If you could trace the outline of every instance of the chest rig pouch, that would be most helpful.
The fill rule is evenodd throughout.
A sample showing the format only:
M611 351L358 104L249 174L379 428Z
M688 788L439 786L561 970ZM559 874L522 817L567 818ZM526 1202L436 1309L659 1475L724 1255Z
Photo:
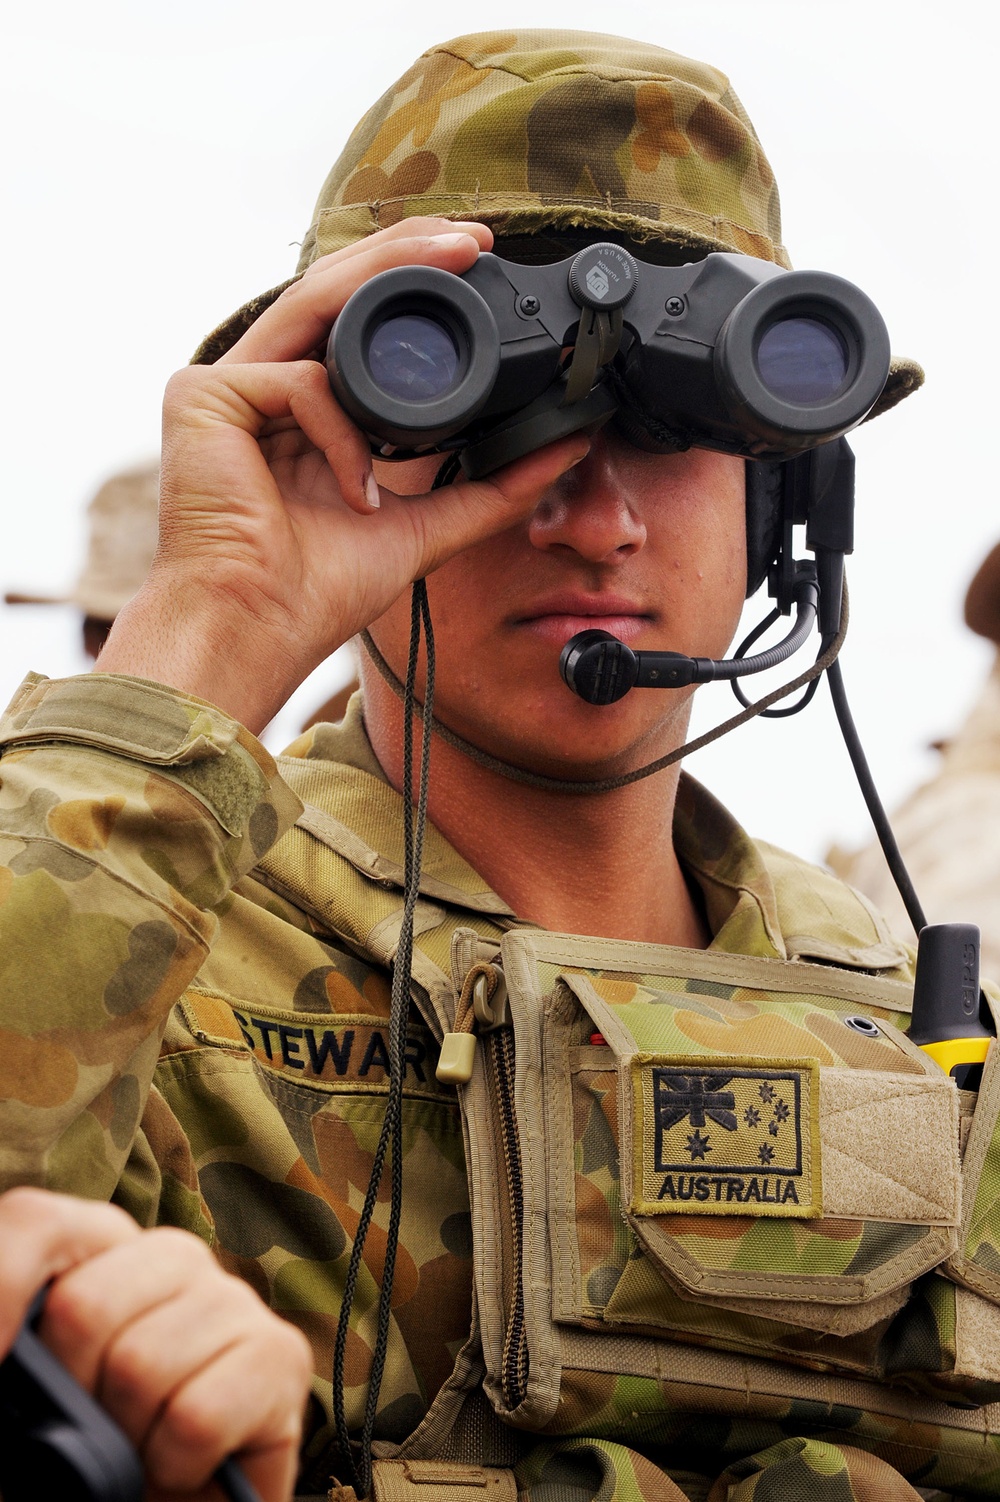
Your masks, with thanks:
M905 1034L911 990L900 982L814 964L521 931L509 932L484 968L482 939L460 929L452 943L456 984L500 969L507 1000L492 1013L503 1025L481 1028L473 1075L462 1092L469 1152L478 1304L489 1399L507 1422L550 1433L577 1433L607 1419L641 1434L646 1378L651 1411L662 1411L662 1384L710 1392L717 1407L722 1386L766 1402L780 1369L784 1397L859 1404L872 1378L954 1405L977 1406L1000 1397L1000 1308L958 1252L962 1200L959 1092ZM626 1392L631 1417L615 1414Z

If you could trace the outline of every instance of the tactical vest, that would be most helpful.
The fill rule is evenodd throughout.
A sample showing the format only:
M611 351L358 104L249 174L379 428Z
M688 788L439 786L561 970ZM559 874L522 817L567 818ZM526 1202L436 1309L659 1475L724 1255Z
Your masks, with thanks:
M850 1442L874 1449L903 1445L910 1472L949 1453L955 1478L981 1474L983 1447L1000 1428L1000 1069L992 1049L978 1096L960 1092L905 1035L912 992L858 951L845 969L824 939L790 942L795 958L779 960L548 933L463 905L464 895L431 873L417 905L412 996L438 1041L454 1029L458 998L474 999L476 1044L470 1079L460 1089L473 1224L476 1328L423 1423L402 1447L382 1445L382 1454L506 1464L483 1393L500 1424L549 1436L602 1435L628 1443L656 1443L658 1422L679 1413L762 1419L801 1413L804 1426L850 1429ZM398 870L379 853L370 817L355 825L348 796L344 824L312 805L263 862L262 877L360 956L387 966L397 946L402 906ZM830 876L764 847L782 918L814 911L818 932L834 910L842 930L871 931L862 900ZM495 1437L475 1452L470 1431ZM848 1415L870 1419L862 1436Z

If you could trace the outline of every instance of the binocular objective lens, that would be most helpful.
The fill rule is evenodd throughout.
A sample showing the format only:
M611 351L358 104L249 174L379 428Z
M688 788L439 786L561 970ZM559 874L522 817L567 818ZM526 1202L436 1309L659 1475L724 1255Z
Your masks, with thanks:
M367 360L372 379L383 392L396 399L414 402L434 400L445 395L454 388L459 371L459 353L452 335L444 325L431 318L415 314L400 314L389 318L374 330L368 345Z
M757 368L762 381L772 394L787 401L799 404L828 402L840 392L848 372L848 352L841 335L831 326L814 318L790 317L776 322L761 336L756 353Z

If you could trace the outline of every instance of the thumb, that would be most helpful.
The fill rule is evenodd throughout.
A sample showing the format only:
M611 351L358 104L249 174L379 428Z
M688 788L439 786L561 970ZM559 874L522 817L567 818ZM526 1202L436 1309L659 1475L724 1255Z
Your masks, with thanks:
M585 458L591 447L591 438L582 430L532 453L479 480L463 481L425 494L408 511L420 534L420 577L432 571L463 549L500 533L531 513L544 494L562 475Z

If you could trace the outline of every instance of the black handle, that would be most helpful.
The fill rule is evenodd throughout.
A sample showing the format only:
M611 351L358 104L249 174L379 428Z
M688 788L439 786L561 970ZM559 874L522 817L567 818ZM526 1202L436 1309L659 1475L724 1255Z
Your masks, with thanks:
M60 1502L142 1502L145 1486L143 1469L136 1451L122 1431L40 1340L34 1329L44 1302L44 1290L36 1299L9 1353L0 1364L0 1494L5 1502L38 1502L39 1498L58 1498ZM230 1502L260 1502L257 1494L233 1459L228 1458L214 1475Z

